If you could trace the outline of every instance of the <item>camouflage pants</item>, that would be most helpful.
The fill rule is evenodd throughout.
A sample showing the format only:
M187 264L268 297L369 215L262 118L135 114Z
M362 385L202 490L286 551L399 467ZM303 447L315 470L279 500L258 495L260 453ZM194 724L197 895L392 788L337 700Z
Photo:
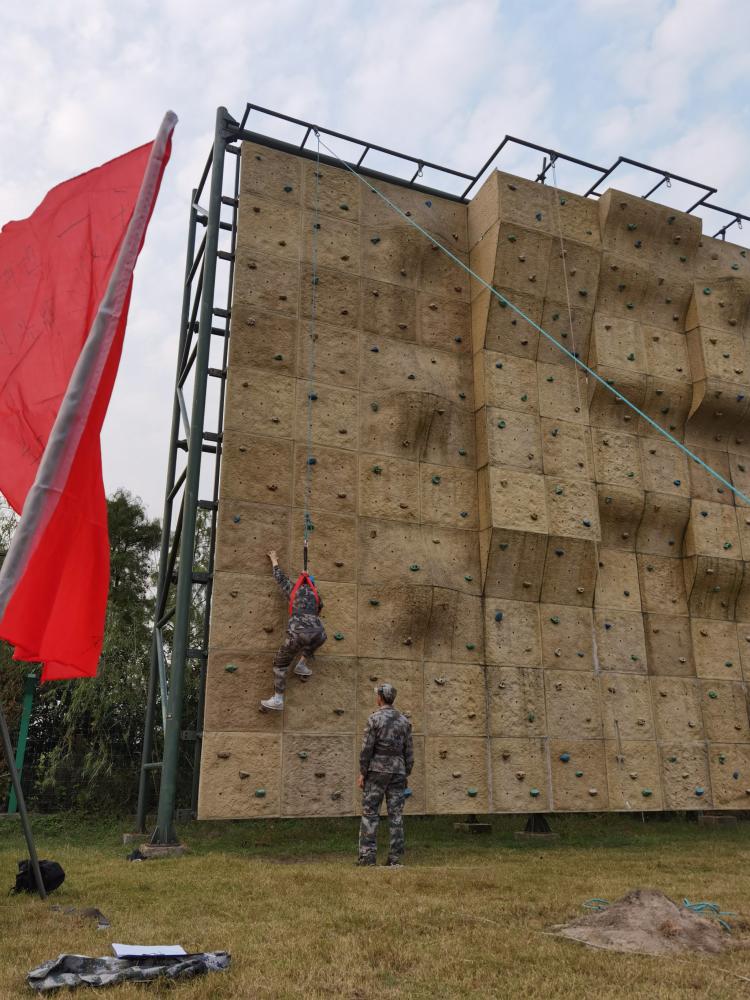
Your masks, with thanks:
M298 619L290 619L287 630L287 638L276 654L273 667L275 692L281 694L285 692L288 669L292 662L301 654L310 659L317 649L325 643L327 637L320 620L314 618L310 620Z
M379 812L384 796L386 800L390 831L389 860L398 862L403 855L405 846L404 841L403 812L407 779L403 774L370 772L365 779L359 840L359 858L375 861L377 849L377 834L379 822Z

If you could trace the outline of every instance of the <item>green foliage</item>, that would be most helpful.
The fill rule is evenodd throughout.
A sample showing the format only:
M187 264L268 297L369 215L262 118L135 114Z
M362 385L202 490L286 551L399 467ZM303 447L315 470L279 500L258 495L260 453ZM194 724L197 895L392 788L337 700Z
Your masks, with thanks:
M96 678L57 682L41 685L35 704L29 736L30 765L25 772L30 802L39 810L74 809L122 811L132 804L140 758L153 620L155 555L160 541L160 523L149 519L140 500L121 490L108 499L111 558L110 585L103 652Z

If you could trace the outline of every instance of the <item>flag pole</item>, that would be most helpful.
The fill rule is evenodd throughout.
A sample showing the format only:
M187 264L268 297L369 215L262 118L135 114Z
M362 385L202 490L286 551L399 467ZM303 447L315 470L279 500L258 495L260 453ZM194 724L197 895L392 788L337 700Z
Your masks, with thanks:
M0 700L0 737L2 741L4 754L11 777L12 786L15 793L18 809L29 853L30 861L38 893L42 900L46 899L47 895L42 878L35 844L29 820L19 774L15 762L11 740L6 718Z

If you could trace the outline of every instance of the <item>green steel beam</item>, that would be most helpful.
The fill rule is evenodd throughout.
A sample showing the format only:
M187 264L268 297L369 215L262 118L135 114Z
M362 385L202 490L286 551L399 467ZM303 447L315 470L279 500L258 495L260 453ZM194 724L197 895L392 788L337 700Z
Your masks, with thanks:
M176 607L163 760L157 815L157 824L151 839L154 844L169 845L177 842L174 823L184 690L184 674L188 648L197 510L198 506L207 385L213 315L217 256L220 230L225 151L227 143L233 134L229 127L236 124L224 107L217 109L211 168L211 177L203 271L203 283L197 340L186 476L183 500L183 520L176 591Z
M22 706L22 711L19 729L19 733L15 756L15 764L19 777L22 776L30 721L34 695L37 683L37 677L35 673L31 672L25 676ZM11 786L8 805L8 814L17 812L18 802L15 788Z

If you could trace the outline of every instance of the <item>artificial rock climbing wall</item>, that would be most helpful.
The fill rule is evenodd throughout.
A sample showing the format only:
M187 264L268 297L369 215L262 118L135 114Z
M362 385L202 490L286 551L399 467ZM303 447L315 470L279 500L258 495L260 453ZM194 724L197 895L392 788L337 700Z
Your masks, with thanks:
M431 813L746 808L750 802L750 744L745 677L750 665L750 510L539 333L460 268L347 171L255 145L244 144L199 813L204 818L341 815L357 812L357 754L375 683L391 680L414 727L416 758L407 810ZM750 490L748 318L750 275L745 249L702 237L700 219L612 190L597 202L496 172L468 206L395 185L377 184L400 208L656 422L746 493ZM313 391L311 567L320 585L329 640L308 683L290 680L284 714L260 714L257 703L272 691L271 657L283 639L286 613L264 554L275 547L290 576L301 568L309 392ZM317 252L314 386L309 383L313 235Z

